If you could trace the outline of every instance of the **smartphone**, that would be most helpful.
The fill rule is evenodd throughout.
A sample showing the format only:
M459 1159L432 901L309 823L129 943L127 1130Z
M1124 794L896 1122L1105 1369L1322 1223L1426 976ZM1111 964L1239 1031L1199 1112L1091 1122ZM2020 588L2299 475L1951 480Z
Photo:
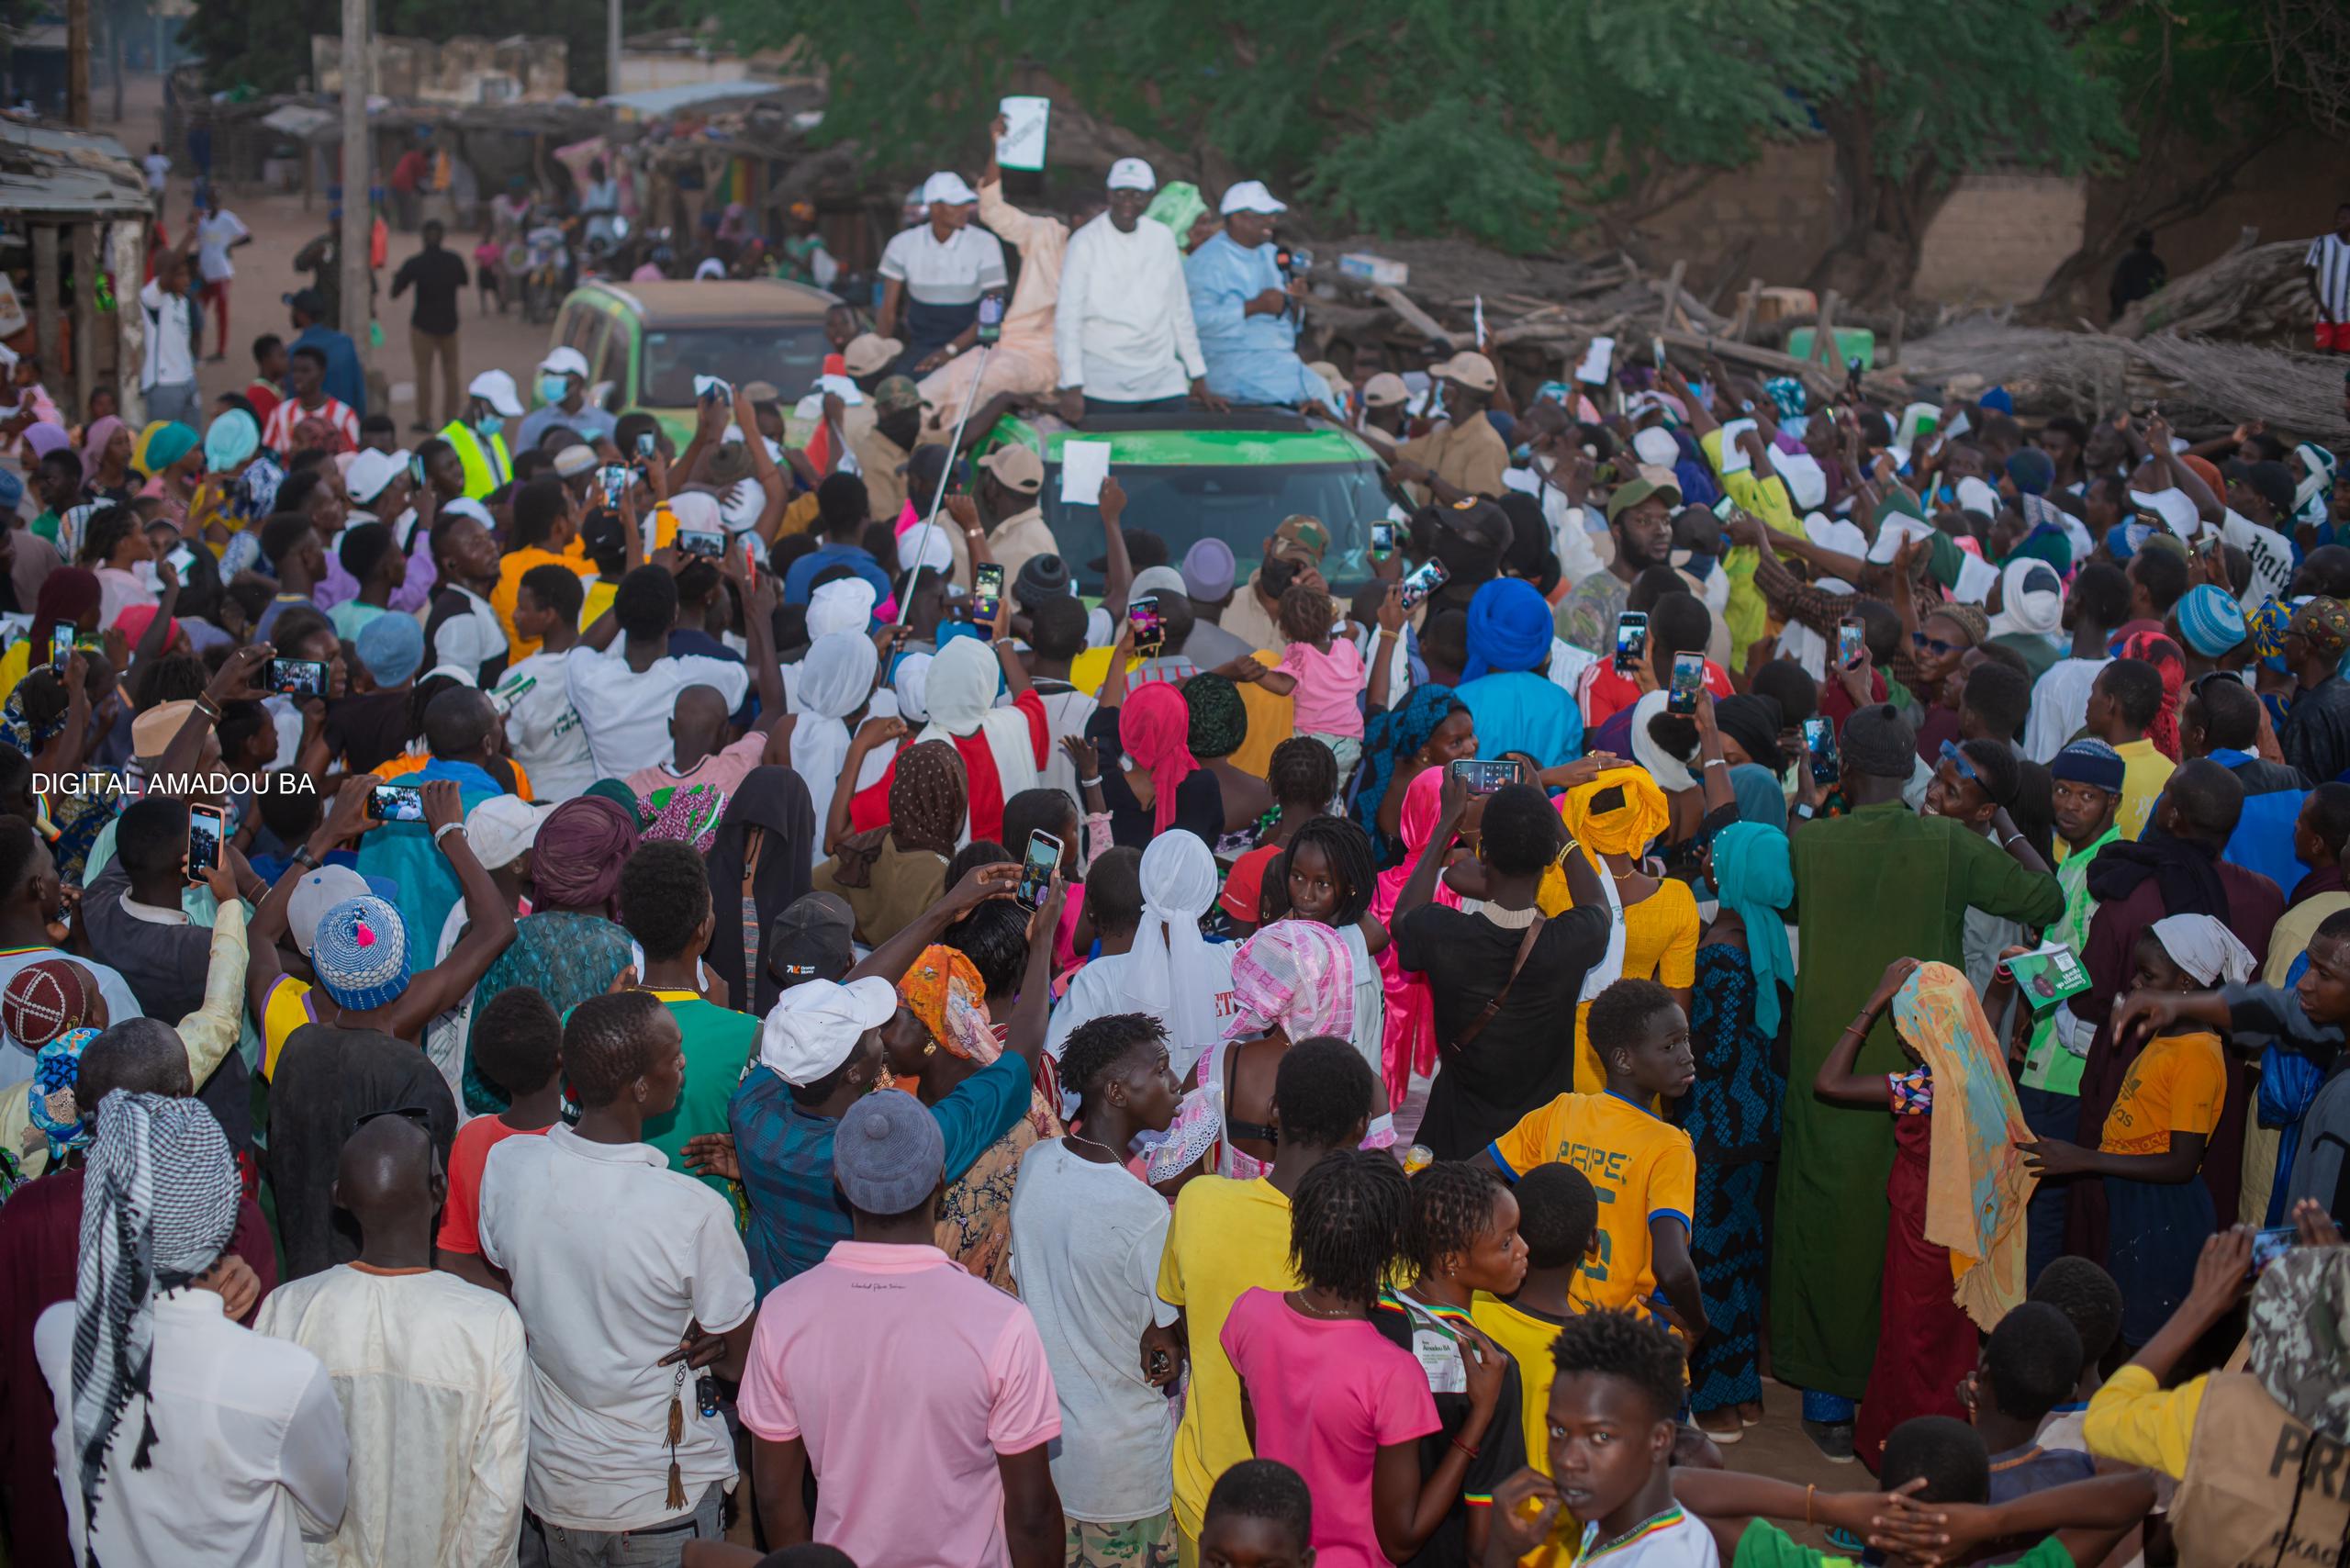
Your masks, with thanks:
M1823 787L1834 787L1841 778L1841 764L1832 723L1827 718L1814 717L1803 721L1803 736L1811 757L1810 766L1814 782Z
M1646 612L1627 611L1619 614L1617 629L1613 667L1618 674L1629 674L1639 666L1645 655L1649 618Z
M972 601L972 617L975 623L992 624L998 613L1003 590L1004 573L1002 566L997 562L975 565Z
M1514 759L1461 758L1449 764L1449 774L1465 781L1470 794L1473 796L1489 796L1504 787L1517 781L1519 764Z
M424 460L420 456L410 455L408 465L408 471L412 484L420 487L426 483Z
M2260 1229L2253 1235L2249 1272L2255 1277L2299 1243L2299 1234L2296 1226L2288 1226Z
M1393 524L1389 521L1377 521L1371 525L1371 552L1375 558L1384 559L1393 554L1395 547Z
M416 823L423 820L420 787L392 784L379 784L371 790L366 813L374 820L397 823Z
M990 345L1000 341L1005 311L1004 298L1000 291L982 294L979 301L975 342L980 345Z
M207 874L219 866L224 834L225 813L221 808L204 804L191 804L188 809L187 847L185 860L187 880L193 884L203 881Z
M1423 601L1449 580L1449 572L1439 560L1430 559L1403 578L1401 592L1402 602L1408 610Z
M1685 653L1674 655L1666 711L1677 714L1694 714L1696 709L1698 692L1703 684L1705 672L1703 654Z
M1840 667L1850 668L1857 666L1864 650L1863 625L1858 619L1846 618L1839 622L1837 631L1837 663Z
M1063 852L1063 843L1058 836L1036 829L1030 835L1025 847L1015 893L1017 902L1032 911L1040 908L1049 889L1051 879L1059 866Z
M269 689L279 694L302 697L325 697L328 689L328 666L325 662L311 660L272 659L266 667L265 683Z
M655 431L640 432L635 442L635 452L638 458L648 461L657 454L657 437Z
M52 630L50 658L51 665L62 671L73 653L73 628L68 624L57 624Z
M675 543L678 554L712 558L722 557L725 551L725 540L722 533L713 531L681 530L675 534Z
M1165 633L1156 595L1147 595L1133 601L1127 610L1134 653L1144 658L1157 657L1163 650Z
M600 471L600 481L605 505L612 507L619 505L631 482L631 471L625 465L606 465Z
M1712 510L1718 520L1725 524L1729 523L1739 510L1738 503L1731 497L1724 496L1713 505Z

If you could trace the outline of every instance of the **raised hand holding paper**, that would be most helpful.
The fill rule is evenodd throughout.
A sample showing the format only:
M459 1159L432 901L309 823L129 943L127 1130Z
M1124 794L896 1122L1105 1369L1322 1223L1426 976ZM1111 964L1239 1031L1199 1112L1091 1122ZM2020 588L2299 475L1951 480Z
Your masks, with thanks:
M1002 97L998 110L1007 127L996 145L998 165L1004 170L1040 171L1045 167L1046 137L1050 100L1042 96L1014 96Z
M1065 441L1061 448L1061 499L1063 504L1098 505L1102 483L1109 476L1112 443L1106 441Z
M1751 458L1740 444L1740 436L1758 428L1755 420L1749 418L1728 421L1721 428L1721 471L1725 474L1748 470L1751 467Z
M1574 374L1574 380L1584 385L1603 385L1608 380L1615 342L1612 337L1599 336L1594 338Z

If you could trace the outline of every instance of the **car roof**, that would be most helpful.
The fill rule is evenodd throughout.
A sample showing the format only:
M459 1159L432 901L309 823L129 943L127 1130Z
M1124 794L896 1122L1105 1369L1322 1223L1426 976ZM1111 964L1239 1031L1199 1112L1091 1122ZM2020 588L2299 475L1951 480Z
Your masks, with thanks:
M742 323L769 320L822 319L831 307L841 302L836 296L807 285L778 279L713 280L637 283L600 281L584 286L577 293L607 296L655 327L689 323Z
M1063 443L1071 440L1108 440L1113 464L1147 466L1348 464L1378 461L1372 450L1356 434L1282 409L1245 409L1219 415L1196 410L1092 415L1080 429L1049 416L1029 420L1008 418L999 427L1000 439L1016 440L1036 450L1048 464L1058 460Z

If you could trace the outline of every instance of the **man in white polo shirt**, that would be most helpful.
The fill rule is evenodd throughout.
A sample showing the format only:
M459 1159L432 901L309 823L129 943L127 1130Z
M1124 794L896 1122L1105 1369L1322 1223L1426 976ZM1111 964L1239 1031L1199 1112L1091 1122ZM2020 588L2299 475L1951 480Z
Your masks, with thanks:
M627 1536L631 1563L676 1568L688 1540L720 1539L721 1497L737 1473L724 1421L699 1411L697 1372L740 1376L757 1298L728 1203L642 1140L643 1123L674 1108L684 1082L681 1036L669 1008L649 991L594 996L574 1010L563 1032L564 1075L584 1112L576 1128L557 1123L543 1137L507 1138L485 1162L478 1221L482 1255L509 1274L530 1353L530 1455L523 1493L528 1510L543 1527L552 1568L598 1568L613 1562L614 1537ZM686 1502L671 1501L673 1463Z

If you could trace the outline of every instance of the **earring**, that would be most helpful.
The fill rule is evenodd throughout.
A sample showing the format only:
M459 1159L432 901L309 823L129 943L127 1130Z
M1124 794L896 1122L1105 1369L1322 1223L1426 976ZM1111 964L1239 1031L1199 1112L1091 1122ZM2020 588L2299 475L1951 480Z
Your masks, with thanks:
M927 1058L934 1056L937 1051L937 1044L934 1041L924 1045L923 1055Z

